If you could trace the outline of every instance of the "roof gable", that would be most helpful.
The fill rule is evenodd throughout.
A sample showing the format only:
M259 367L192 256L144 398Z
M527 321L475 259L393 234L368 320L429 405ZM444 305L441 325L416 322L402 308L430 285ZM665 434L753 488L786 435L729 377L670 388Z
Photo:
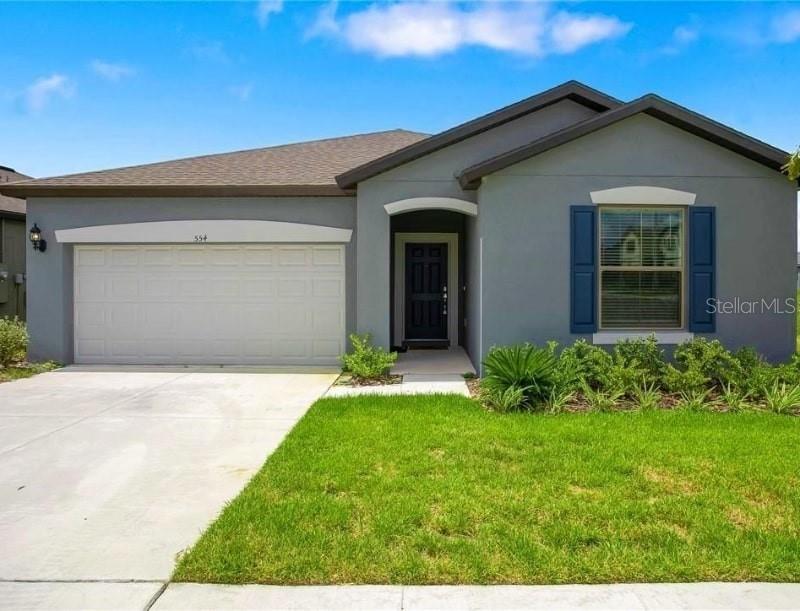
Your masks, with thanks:
M644 113L778 171L785 162L788 153L655 95L650 94L526 145L488 159L463 170L457 178L463 189L476 189L483 177L636 115Z
M599 112L603 112L621 105L619 100L586 86L576 81L569 81L561 85L467 122L343 173L336 177L337 182L342 189L354 189L357 183L476 135L566 99L576 102Z

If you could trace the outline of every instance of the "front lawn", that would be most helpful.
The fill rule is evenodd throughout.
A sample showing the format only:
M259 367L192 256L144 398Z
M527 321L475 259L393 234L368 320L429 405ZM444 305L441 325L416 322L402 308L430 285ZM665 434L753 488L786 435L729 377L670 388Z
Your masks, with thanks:
M192 549L181 558L173 578L179 581L292 584L332 583L577 583L739 580L798 581L800 569L800 418L760 413L718 413L675 411L560 414L500 414L483 411L474 400L453 396L327 398L317 402L241 494L226 509Z

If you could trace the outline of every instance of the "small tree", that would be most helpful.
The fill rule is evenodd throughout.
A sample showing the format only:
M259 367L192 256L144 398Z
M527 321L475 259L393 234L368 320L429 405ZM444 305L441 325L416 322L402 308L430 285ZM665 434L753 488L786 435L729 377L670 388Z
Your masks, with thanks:
M786 173L789 179L794 181L800 179L800 146L788 159L786 164L781 169Z

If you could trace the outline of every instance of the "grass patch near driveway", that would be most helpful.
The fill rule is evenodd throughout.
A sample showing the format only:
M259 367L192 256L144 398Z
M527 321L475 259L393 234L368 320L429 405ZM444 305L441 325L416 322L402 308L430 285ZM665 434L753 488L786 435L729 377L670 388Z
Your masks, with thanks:
M28 378L38 374L58 369L60 365L53 362L45 362L43 363L22 363L11 365L7 367L0 367L0 383Z
M800 419L761 413L726 414L680 411L543 415L489 413L467 398L441 395L322 399L316 403L254 478L179 563L173 578L179 581L288 584L379 583L430 584L575 583L693 581L798 581L800 570Z

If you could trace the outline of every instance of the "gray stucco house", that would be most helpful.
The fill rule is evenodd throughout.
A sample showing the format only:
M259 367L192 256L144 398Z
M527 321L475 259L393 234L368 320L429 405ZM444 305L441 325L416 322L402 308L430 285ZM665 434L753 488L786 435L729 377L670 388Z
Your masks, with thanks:
M652 331L666 345L700 334L718 338L732 348L750 344L772 360L786 359L794 351L795 317L781 306L795 292L796 186L779 173L786 153L652 94L626 103L576 82L569 82L433 136L397 130L2 185L0 193L27 198L29 223L37 223L49 245L44 253L28 247L30 357L80 363L184 363L333 364L345 348L347 332L370 332L380 346L462 345L477 364L492 345L526 341L568 343L582 337L599 344Z

